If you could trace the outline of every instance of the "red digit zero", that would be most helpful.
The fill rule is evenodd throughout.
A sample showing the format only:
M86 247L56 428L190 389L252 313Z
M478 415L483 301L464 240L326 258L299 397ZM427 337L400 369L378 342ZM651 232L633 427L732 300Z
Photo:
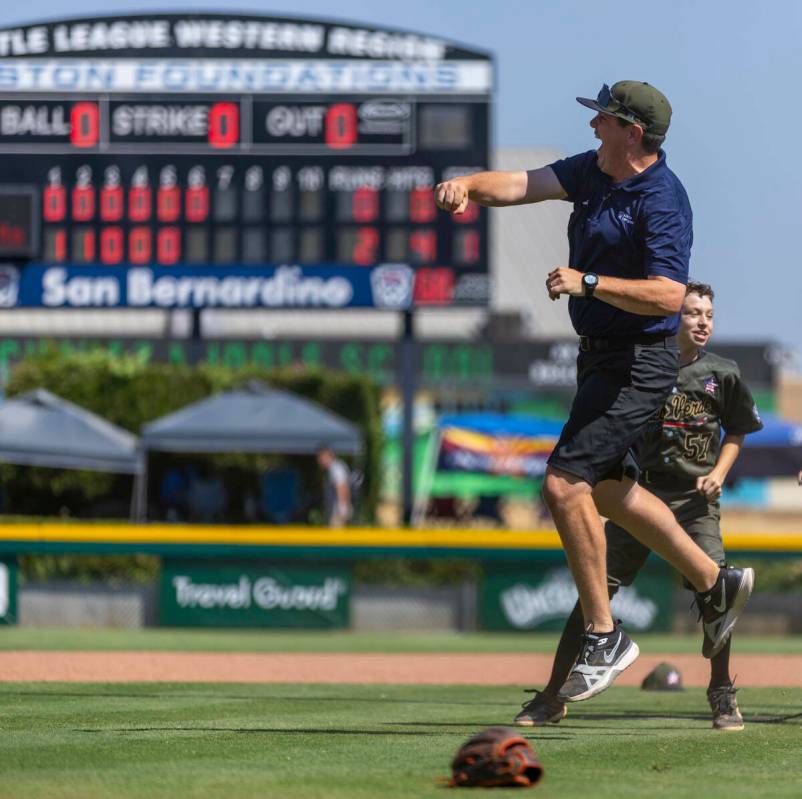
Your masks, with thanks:
M157 196L157 217L160 222L174 222L178 220L180 213L180 189L176 186L163 186L158 189Z
M128 212L130 220L134 222L142 222L150 219L152 207L151 190L149 186L133 186L129 189L128 202L129 208Z
M129 233L129 261L134 264L142 264L149 263L151 259L152 245L152 239L151 230L146 227L133 227Z
M409 214L410 220L414 223L426 223L430 222L435 218L436 210L433 198L433 193L431 189L426 189L418 188L409 193Z
M72 145L77 148L91 148L98 145L100 126L99 121L99 109L97 104L92 102L79 102L72 105L70 116L70 140Z
M91 185L75 185L72 190L72 219L79 222L88 221L94 218L95 212L95 188Z
M209 112L208 125L208 138L210 146L220 149L227 149L236 145L239 140L239 109L238 104L221 102L213 104Z
M102 187L100 194L100 216L102 221L107 222L112 222L121 221L123 214L123 189L118 185Z
M326 113L325 124L325 142L331 149L346 149L351 147L355 144L357 136L357 116L355 106L349 103L340 103L331 106Z
M59 222L65 219L66 211L66 191L63 185L57 184L48 186L44 189L43 196L43 217L46 222Z
M180 232L178 228L174 227L166 227L159 230L157 237L157 260L160 264L167 265L175 264L179 260L180 254Z
M187 222L202 222L206 220L208 216L209 208L208 187L204 186L196 186L187 189L185 193L185 218Z
M368 223L373 221L378 217L379 203L378 193L375 189L367 187L360 187L353 192L352 201L352 216L355 221L361 223Z
M121 228L116 226L105 228L101 231L100 240L100 259L103 264L117 264L121 262L124 254L123 239L123 232Z

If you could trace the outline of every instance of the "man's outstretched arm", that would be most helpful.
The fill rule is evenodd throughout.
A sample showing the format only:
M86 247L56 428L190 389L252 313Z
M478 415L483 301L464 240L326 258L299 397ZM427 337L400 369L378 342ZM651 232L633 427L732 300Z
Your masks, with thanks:
M450 213L459 214L464 212L470 200L484 206L500 207L539 202L548 199L562 199L567 195L551 167L547 166L536 170L503 172L480 172L451 179L437 185L434 190L435 200L438 207Z

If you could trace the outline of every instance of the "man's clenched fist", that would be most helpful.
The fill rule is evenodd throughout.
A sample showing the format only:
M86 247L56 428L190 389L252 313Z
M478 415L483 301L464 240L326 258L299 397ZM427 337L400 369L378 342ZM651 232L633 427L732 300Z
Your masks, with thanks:
M434 194L436 205L443 210L455 214L462 214L466 210L469 200L469 194L467 189L463 182L459 179L453 179L439 184L434 188Z

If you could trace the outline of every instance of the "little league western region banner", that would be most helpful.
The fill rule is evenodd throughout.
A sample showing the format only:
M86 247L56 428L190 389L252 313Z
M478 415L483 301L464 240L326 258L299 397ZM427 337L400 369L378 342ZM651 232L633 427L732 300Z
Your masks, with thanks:
M562 427L561 422L495 414L469 414L471 415L444 417L440 423L440 445L437 466L440 471L460 471L518 477L540 477L544 474L547 460L557 441Z
M133 266L59 266L32 264L22 267L0 266L0 308L29 307L64 308L226 308L308 308L312 309L373 308L405 310L413 304L415 272L406 264L385 264L374 267L283 265L206 267L180 266L139 267Z

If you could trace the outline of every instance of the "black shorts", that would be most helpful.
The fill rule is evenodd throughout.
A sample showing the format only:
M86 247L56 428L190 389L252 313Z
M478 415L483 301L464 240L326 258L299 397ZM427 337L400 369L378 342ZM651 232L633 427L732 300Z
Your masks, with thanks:
M569 416L557 444L548 461L551 466L578 477L592 486L605 479L621 480L625 476L637 480L640 471L631 447L643 432L650 418L660 411L676 380L678 372L678 354L673 339L646 344L635 344L625 348L596 352L579 352L577 364L577 390Z

